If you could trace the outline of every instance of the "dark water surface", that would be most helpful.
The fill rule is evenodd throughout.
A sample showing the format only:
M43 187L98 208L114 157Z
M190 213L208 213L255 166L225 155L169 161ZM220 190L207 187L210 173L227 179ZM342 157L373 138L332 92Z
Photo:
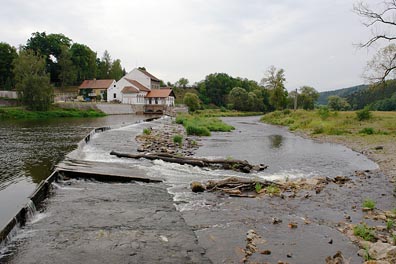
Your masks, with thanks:
M80 119L69 118L45 120L14 121L14 120L0 121L0 229L6 224L27 201L27 197L33 192L37 184L51 174L56 164L63 159L65 155L75 149L79 141L90 132L93 128L105 126L118 126L124 124L134 123L147 117L143 116L129 115L119 115L117 116L108 116L101 118L78 118Z

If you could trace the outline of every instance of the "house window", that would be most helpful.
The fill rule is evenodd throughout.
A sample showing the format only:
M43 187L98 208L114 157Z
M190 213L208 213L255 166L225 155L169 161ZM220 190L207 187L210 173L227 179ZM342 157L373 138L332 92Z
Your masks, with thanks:
M149 104L152 104L152 100L153 99L149 98Z
M155 98L155 104L158 104L158 98Z
M116 97L116 93L114 93L113 96L114 100Z

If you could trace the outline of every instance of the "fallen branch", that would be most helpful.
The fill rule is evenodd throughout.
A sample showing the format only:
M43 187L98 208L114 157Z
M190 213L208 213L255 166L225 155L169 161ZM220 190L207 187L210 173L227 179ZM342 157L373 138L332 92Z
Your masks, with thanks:
M165 153L137 153L139 154L122 153L111 151L110 155L114 155L118 157L130 158L137 159L144 158L150 160L162 160L168 162L182 164L182 165L186 164L194 166L203 167L207 167L225 169L238 171L246 173L253 171L259 171L263 170L268 167L262 164L254 166L250 164L246 161L231 159L216 159L212 160L204 158L183 157Z

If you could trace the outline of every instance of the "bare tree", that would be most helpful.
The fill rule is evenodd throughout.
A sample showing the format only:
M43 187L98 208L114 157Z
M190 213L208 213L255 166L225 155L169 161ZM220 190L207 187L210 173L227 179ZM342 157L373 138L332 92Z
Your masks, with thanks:
M363 25L370 28L373 36L367 41L359 45L360 47L365 48L372 47L375 43L379 43L384 41L389 42L396 40L396 0L384 0L381 4L377 4L379 10L375 10L367 4L363 2L359 2L354 5L353 11L364 19ZM365 74L366 79L372 82L384 82L396 68L396 50L394 45L391 44L378 51L372 60L368 64L368 69L365 71L371 73Z

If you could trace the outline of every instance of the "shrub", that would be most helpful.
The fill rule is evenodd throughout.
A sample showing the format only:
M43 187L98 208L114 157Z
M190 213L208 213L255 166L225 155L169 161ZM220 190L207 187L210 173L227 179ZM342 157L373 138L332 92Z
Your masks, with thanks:
M370 199L365 199L362 206L363 208L374 209L376 205L375 201L374 201Z
M270 195L276 195L280 194L280 188L277 186L272 184L272 185L267 186L266 189L266 193L268 193Z
M151 129L147 128L144 128L143 130L143 134L148 135L152 134L151 133Z
M188 135L206 136L210 136L211 135L209 129L205 127L198 126L191 124L189 125L187 125L186 130Z
M329 109L326 107L321 107L320 109L319 107L318 113L322 120L326 120L330 115Z
M360 224L353 227L353 231L355 236L358 236L362 238L367 241L375 242L376 241L375 236L375 234L372 228L369 227L365 224Z
M180 147L182 144L183 136L181 135L174 135L173 137L173 141L175 144L179 144Z
M390 219L388 219L386 225L387 230L393 229L392 228L394 225L394 221Z
M262 189L262 184L258 182L256 182L255 187L255 189L256 193L260 193L260 192Z
M324 133L324 129L323 126L316 126L318 127L314 127L312 134L320 134Z
M372 116L372 114L368 107L365 107L365 108L356 112L356 118L360 121L369 120Z
M360 134L364 134L371 135L375 133L374 129L370 127L366 127L359 131Z

